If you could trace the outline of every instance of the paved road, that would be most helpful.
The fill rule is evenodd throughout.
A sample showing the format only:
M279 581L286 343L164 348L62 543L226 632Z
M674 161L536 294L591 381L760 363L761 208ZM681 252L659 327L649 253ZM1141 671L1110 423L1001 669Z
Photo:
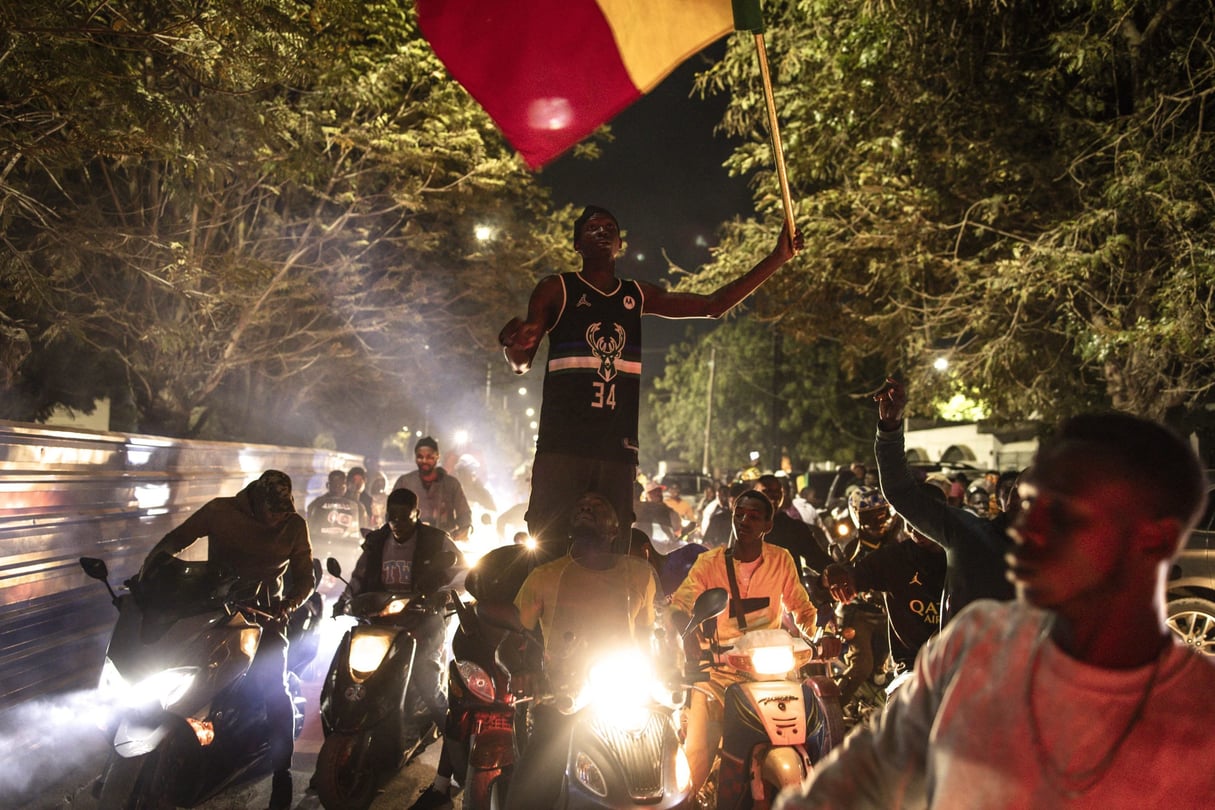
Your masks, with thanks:
M60 808L95 810L97 803L90 791L91 784L104 765L109 743L90 721L89 715L96 701L86 692L23 706L0 715L0 751L6 752L0 765L0 810L56 810ZM304 689L309 702L307 718L293 758L294 810L322 810L317 796L306 792L323 739L317 709L321 680L332 654L331 648L318 653L319 664L305 672ZM436 742L391 781L371 807L375 810L405 810L435 775L439 746ZM270 780L268 776L258 782L232 790L200 806L200 810L261 810L269 804ZM458 796L454 807L462 806Z

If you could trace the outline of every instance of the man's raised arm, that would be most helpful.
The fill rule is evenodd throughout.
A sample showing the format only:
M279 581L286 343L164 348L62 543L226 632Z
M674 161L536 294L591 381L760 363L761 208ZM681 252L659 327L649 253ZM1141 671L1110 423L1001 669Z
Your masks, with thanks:
M644 313L669 318L686 318L701 317L718 318L743 301L804 246L800 232L795 233L791 239L787 224L782 228L776 247L747 273L709 294L681 293L671 292L646 282L639 282L644 295Z
M522 374L529 370L541 340L555 322L563 302L564 288L559 277L550 276L541 280L535 288L529 301L527 319L512 318L500 331L498 339L503 348L506 359L516 374Z

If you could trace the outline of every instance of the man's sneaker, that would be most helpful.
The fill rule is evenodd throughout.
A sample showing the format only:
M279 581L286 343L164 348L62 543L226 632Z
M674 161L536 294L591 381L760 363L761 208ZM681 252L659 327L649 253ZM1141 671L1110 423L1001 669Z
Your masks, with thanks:
M450 810L453 805L450 797L445 793L435 789L433 786L429 786L423 790L416 801L410 806L409 810Z
M290 770L281 770L275 772L272 779L272 790L268 810L290 810L293 796L292 776Z

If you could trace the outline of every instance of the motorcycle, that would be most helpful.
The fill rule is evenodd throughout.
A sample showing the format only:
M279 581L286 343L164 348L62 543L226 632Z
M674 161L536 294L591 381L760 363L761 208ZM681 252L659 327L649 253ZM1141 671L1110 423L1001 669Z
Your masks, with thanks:
M818 584L817 577L803 582L821 615L833 615L831 622L846 645L846 654L829 667L835 682L843 687L853 686L844 711L849 727L862 723L885 704L886 689L895 675L891 662L885 609L881 601L874 597L863 596L846 603L836 603L828 592ZM829 535L833 539L828 552L836 562L851 563L863 557L871 548L871 544L863 540L846 505L835 510Z
M568 660L549 662L545 669L551 684L546 693L535 697L536 702L549 703L570 719L561 790L554 808L595 808L650 807L660 810L685 806L690 797L691 772L673 723L674 710L683 703L686 687L674 664L677 654L658 630L650 652L634 648L600 651L590 656L588 666L567 668ZM709 589L696 600L691 620L681 636L724 610L727 600L725 589ZM502 612L491 612L478 605L478 615L487 616L486 621L526 634L514 615L514 622L504 621ZM500 778L491 790L491 808L504 807L506 787ZM567 679L556 672L585 671L584 677ZM671 665L666 677L658 671L665 664ZM569 649L579 647L578 639L570 639Z
M168 558L152 570L124 582L128 592L118 595L110 585L105 561L85 557L79 561L87 576L104 582L119 615L108 646L98 689L99 697L114 709L113 749L103 774L93 786L100 807L130 810L196 806L227 788L269 774L269 733L261 693L247 673L262 640L260 621L272 619L272 614L256 606L257 594L243 600L234 594L239 580L217 564ZM302 731L304 701L297 678L289 680L295 712L295 737Z
M321 695L321 720L325 738L318 755L314 783L322 805L329 810L360 810L369 806L385 782L437 738L437 728L425 701L417 701L416 652L433 648L437 632L443 638L448 596L443 583L420 584L415 596L372 591L356 595L344 609L359 622L343 636L324 682ZM341 566L334 558L327 559L327 572L341 580ZM456 560L446 563L435 567L446 572Z
M508 780L515 758L516 735L523 731L515 725L525 717L516 713L516 697L510 689L509 674L497 660L495 651L507 632L480 621L471 605L467 604L453 592L450 598L458 616L459 626L452 643L453 660L449 664L449 709L445 743L455 774L465 774L460 781L464 787L463 807L467 810L488 810L494 785L499 779Z
M722 747L707 789L700 796L702 806L714 806L719 810L767 810L783 788L801 784L818 762L845 737L845 730L838 686L824 669L826 661L815 660L813 648L803 639L780 629L748 630L730 649L711 645L709 655L720 664L747 676L747 680L727 686L724 696ZM702 689L712 699L718 699L712 690Z

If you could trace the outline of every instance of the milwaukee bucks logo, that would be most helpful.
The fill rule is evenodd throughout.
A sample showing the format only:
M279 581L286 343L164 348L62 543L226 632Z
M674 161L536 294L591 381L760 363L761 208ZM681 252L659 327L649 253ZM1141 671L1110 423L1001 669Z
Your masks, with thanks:
M598 374L604 381L611 381L617 374L615 363L620 357L625 343L626 335L624 328L618 324L612 324L614 331L601 331L603 324L599 322L594 322L587 328L586 339L595 357L599 359L600 363Z

